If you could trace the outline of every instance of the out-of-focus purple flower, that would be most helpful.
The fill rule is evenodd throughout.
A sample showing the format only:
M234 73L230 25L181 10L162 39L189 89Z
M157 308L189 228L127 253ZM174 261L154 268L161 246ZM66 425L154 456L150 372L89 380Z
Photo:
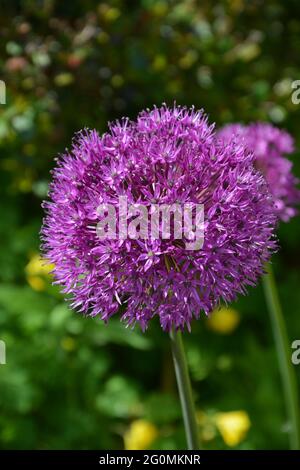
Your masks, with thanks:
M275 207L280 220L287 221L297 213L295 206L300 203L300 191L296 188L299 181L292 173L292 162L284 156L294 151L294 143L290 134L283 130L279 129L268 123L262 123L258 122L246 126L239 124L230 124L221 129L218 133L218 137L228 142L232 141L234 134L239 142L243 142L250 150L254 152L255 160L255 165L265 176L275 203Z
M50 187L50 201L44 203L46 214L42 231L43 247L46 256L55 266L54 273L57 283L63 286L63 292L72 295L72 307L90 316L98 315L105 321L122 309L122 318L131 326L138 322L144 331L152 317L158 315L163 329L190 327L191 319L199 317L201 310L207 314L223 300L227 302L232 301L238 293L245 293L247 285L254 285L263 271L263 266L275 248L274 231L277 218L275 214L272 200L263 177L253 166L253 154L236 142L223 143L216 141L213 131L202 112L175 106L171 108L164 106L142 112L135 122L124 119L109 126L109 132L100 137L96 131L81 131L74 140L72 150L61 157L53 174L53 181ZM166 204L191 202L204 204L205 218L205 238L202 250L188 251L181 240L171 239L98 239L96 225L99 218L97 207L102 203L118 204L120 195L127 196L129 202L137 202L150 208L152 203Z

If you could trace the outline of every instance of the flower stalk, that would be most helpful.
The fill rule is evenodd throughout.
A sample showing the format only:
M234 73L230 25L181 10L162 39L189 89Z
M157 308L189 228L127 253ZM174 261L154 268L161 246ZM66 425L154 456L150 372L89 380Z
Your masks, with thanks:
M286 409L290 425L289 439L290 443L290 448L294 450L300 450L299 408L299 402L296 378L291 360L288 336L277 290L276 283L270 262L266 267L267 274L263 277L264 291L270 315L277 353L284 394Z
M171 345L175 371L180 399L188 448L190 450L195 450L199 449L198 427L197 426L195 410L190 379L188 369L181 333L173 328L170 332Z

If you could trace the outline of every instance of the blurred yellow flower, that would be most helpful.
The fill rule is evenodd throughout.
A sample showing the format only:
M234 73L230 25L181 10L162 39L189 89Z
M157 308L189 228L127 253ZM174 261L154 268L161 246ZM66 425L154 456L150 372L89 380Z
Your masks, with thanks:
M145 420L140 419L133 421L128 429L124 435L124 442L125 450L141 450L148 449L149 447L158 435L158 431L155 425Z
M251 423L248 414L242 410L237 411L227 412L220 412L215 415L215 419L216 425L224 441L228 446L232 447L238 445L245 437L251 425Z
M46 285L45 281L40 277L38 276L28 276L27 279L27 281L30 286L33 290L40 291L44 290Z
M54 266L53 264L50 264L38 254L34 254L30 259L29 263L26 265L25 270L28 284L36 291L41 291L45 289L46 285L45 278L49 276L49 273L53 270Z
M214 311L208 319L207 322L209 328L215 332L221 334L230 334L238 325L240 321L240 316L238 312L234 309L225 307L221 307L220 309Z
M47 264L47 260L43 259L39 254L34 254L30 259L29 263L27 264L25 269L26 273L28 276L33 275L47 275L53 270L54 266L53 264Z

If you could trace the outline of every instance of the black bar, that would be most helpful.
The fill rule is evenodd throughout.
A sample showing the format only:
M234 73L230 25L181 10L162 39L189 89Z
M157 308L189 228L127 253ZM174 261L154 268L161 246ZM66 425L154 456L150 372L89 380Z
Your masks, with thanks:
M221 468L225 465L230 465L235 468L241 468L241 466L253 466L257 464L261 464L266 465L266 468L288 468L288 465L300 464L300 451L226 451L157 451L153 450L149 451L78 451L56 450L52 451L46 450L40 450L36 451L30 450L4 450L0 452L0 460L1 468L10 468L2 466L5 464L10 465L15 465L19 468L26 466L30 466L30 468L39 468L43 467L52 468L56 470L54 466L63 465L67 468L99 468L116 467L123 469L147 468L147 466L168 465L172 466L183 465L191 465L195 467L205 468L209 468L213 465L217 465Z

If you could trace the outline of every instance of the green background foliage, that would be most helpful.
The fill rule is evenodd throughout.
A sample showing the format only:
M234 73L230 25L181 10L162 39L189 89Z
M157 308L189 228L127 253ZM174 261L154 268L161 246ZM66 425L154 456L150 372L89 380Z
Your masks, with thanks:
M69 310L49 278L40 272L32 274L27 266L39 249L39 231L43 214L40 205L46 195L55 156L69 146L74 133L84 127L97 128L101 133L107 129L107 122L125 115L134 118L139 110L162 102L192 105L205 110L218 126L231 121L265 120L288 129L299 143L300 106L291 103L292 81L300 78L300 13L298 0L211 1L115 0L108 2L81 0L66 2L55 0L2 0L0 20L0 79L5 81L7 90L6 104L0 106L0 234L0 338L6 342L8 364L0 366L0 448L64 449L123 448L123 435L134 420L142 419L155 425L158 431L156 438L148 445L157 448L184 448L185 440L167 336L155 320L144 335L137 329L127 330L116 317L106 326L96 319L87 319ZM261 285L233 304L240 316L240 323L230 334L221 335L209 327L204 316L184 335L198 411L208 424L199 426L205 448L228 448L219 433L210 422L217 412L245 410L251 421L251 428L236 448L287 448L289 426L286 420L275 350L262 290ZM290 340L300 339L300 276L299 217L279 228L281 251L273 257ZM299 153L293 155L295 173L300 176Z

